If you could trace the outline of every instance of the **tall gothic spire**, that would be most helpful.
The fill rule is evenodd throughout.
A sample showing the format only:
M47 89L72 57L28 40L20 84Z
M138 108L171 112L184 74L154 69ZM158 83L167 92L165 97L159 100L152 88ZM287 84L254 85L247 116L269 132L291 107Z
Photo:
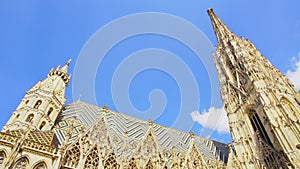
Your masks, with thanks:
M220 81L220 87L222 98L227 114L231 133L238 160L244 168L287 168L287 166L300 167L299 158L300 160L300 138L299 134L300 130L300 97L292 83L261 54L249 40L237 36L229 30L227 27L216 15L211 8L207 12L210 17L218 42L216 49L218 56L213 56L217 68ZM279 162L272 160L273 158L278 159Z
M223 40L228 41L234 36L236 36L230 30L216 15L213 10L211 8L207 10L208 14L210 17L215 34L217 37L218 42L219 44L223 44L224 42L225 41Z

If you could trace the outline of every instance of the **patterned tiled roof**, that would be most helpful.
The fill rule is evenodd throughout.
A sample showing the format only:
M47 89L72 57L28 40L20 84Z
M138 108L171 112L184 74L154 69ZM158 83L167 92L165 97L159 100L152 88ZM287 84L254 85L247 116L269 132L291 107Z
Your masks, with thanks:
M53 138L54 134L52 131L30 131L27 136L26 139L27 140L41 144L49 146L51 146L53 142ZM20 138L22 135L24 135L24 131L18 130L13 130L11 131L6 131L6 133L12 136Z
M122 153L125 143L127 146L127 155L128 157L137 150L135 149L143 139L150 128L153 132L160 147L161 151L170 151L171 149L175 149L179 152L186 152L189 150L191 143L191 138L189 133L182 132L177 130L139 119L123 114L109 110L80 101L76 101L68 105L62 113L57 123L56 135L61 145L62 144L72 122L74 128L72 136L69 143L74 141L83 129L84 132L92 131L93 127L100 117L105 117L106 124L111 140L115 143L113 144L119 157ZM208 139L195 136L194 140L197 147L202 153L205 158L212 159L216 159L216 150L223 150L224 155L228 154L226 145L222 143L217 144L213 141ZM216 144L220 148L215 147Z

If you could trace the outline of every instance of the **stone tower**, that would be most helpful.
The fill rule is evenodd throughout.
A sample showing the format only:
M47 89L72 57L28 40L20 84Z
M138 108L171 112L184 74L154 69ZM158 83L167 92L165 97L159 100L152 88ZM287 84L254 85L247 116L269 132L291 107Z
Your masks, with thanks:
M54 123L62 109L66 101L65 95L65 91L70 79L70 75L68 73L68 68L70 63L70 59L63 67L58 66L56 69L52 68L48 74L48 77L34 85L26 94L17 108L13 113L11 117L3 128L2 132L9 130L23 129L24 130L29 127L33 129L44 131L51 130L54 125Z
M236 154L234 158L236 163L234 166L238 168L300 168L300 97L292 83L261 54L249 40L237 36L229 30L227 26L215 15L211 8L208 11L218 43L216 49L218 56L214 56L215 63L217 68L220 82L221 92L222 99L227 113L231 133Z

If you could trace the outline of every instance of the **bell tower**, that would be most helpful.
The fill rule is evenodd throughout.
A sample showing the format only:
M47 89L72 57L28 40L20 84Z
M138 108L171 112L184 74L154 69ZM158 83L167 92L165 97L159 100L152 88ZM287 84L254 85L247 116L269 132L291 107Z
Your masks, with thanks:
M249 40L237 36L229 30L227 26L216 16L211 8L208 11L218 43L216 49L218 56L213 56L218 72L220 83L221 96L228 116L229 124L237 159L243 168L300 168L300 97L292 83L261 54Z
M56 69L52 68L48 74L48 77L45 79L40 81L31 88L25 95L21 102L17 108L13 113L11 117L3 128L2 133L8 130L23 129L30 127L37 130L44 131L51 130L54 125L55 121L62 109L66 101L65 95L65 91L70 79L70 75L68 73L68 69L71 59L62 67L58 66Z

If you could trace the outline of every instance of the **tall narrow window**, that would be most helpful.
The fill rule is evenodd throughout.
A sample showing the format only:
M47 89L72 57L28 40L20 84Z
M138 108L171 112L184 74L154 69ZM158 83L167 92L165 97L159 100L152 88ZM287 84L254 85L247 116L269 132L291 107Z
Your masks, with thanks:
M46 124L45 121L43 121L40 126L39 129L41 130L45 125Z
M38 109L39 107L42 103L41 99L40 101L39 99L34 106L34 108Z
M34 116L35 115L31 114L27 117L26 122L30 122L28 123L32 122L32 121L34 117Z
M13 118L13 122L16 122L20 116L20 114L18 114Z
M0 163L1 165L6 157L6 155L4 151L1 151L0 154Z
M255 110L250 110L250 120L254 130L259 133L262 139L268 144L273 147L272 143L267 133L265 128L264 127L264 126Z
M48 117L52 112L53 110L52 106L51 109L50 107L47 113Z

